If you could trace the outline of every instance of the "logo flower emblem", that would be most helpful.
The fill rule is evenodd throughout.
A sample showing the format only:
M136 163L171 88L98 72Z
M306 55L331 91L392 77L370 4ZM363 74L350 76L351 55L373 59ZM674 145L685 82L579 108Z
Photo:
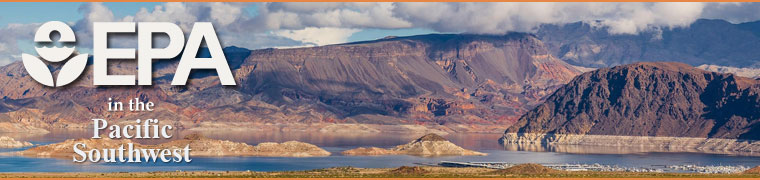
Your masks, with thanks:
M79 54L69 59L61 68L55 81L53 79L53 75L44 61L33 55L22 53L22 58L23 64L26 70L31 77L38 82L46 86L53 87L57 87L64 86L74 81L81 75L85 68L87 63L88 54ZM65 23L58 21L51 21L40 26L36 32L34 39L35 43L51 43L50 47L35 47L36 51L41 58L49 62L56 63L66 61L75 51L75 46L69 47L57 47L51 39L50 36L53 31L60 33L59 43L72 43L76 42L73 30Z

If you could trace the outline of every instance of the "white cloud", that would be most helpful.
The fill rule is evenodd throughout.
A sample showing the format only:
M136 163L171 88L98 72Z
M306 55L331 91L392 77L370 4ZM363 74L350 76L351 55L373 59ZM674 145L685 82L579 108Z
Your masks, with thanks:
M178 24L186 31L192 28L192 24L199 21L212 22L225 46L234 45L250 48L316 45L322 45L346 42L352 34L359 31L356 27L402 28L412 26L408 23L393 17L392 16L393 3L261 3L257 17L250 17L244 9L251 4L239 3L185 3L172 2L157 6L150 10L143 8L133 16L124 17L123 21L154 21L173 22ZM262 42L272 43L270 45L260 43ZM97 11L89 11L93 13Z
M699 18L705 3L571 3L549 2L540 3L508 2L500 2L498 3L397 3L394 13L406 20L411 22L417 27L425 27L444 32L461 32L495 34L500 34L512 31L533 32L540 24L560 24L580 21L591 22L599 21L601 26L609 27L611 33L635 33L655 27L678 27L687 26Z
M659 28L685 27L700 18L706 3L643 2L619 3L514 2L404 2L395 3L385 2L367 2L365 3L262 3L255 23L270 30L297 30L309 27L321 28L325 27L340 28L382 28L386 29L407 28L427 28L442 32L460 32L490 34L501 34L513 31L532 32L542 24L561 24L582 21L596 24L602 27L608 27L609 32L618 33L634 34L641 31ZM726 6L727 4L715 3L710 6Z
M146 8L142 8L133 16L128 16L124 18L126 19L138 22L171 22L179 24L183 30L188 30L192 27L192 23L196 22L198 19L195 15L191 13L189 8L183 3L175 2L169 2L161 6L156 6L151 10Z
M607 30L612 33L633 34L644 31L688 26L699 18L712 18L725 19L735 23L759 20L760 14L756 11L760 7L760 3L719 3L641 2L618 2L600 3L578 2L567 3L553 2L489 2L485 3L467 2L431 2L427 3L403 2L354 2L298 3L283 2L269 3L255 3L259 7L252 18L245 9L254 3L232 3L227 2L191 3L170 2L152 7L143 8L133 15L118 17L106 6L101 3L87 3L80 8L83 18L73 23L80 48L90 48L92 40L92 22L121 21L157 21L178 23L187 33L195 22L213 22L223 46L234 45L249 48L284 47L333 44L346 42L351 35L365 28L386 29L413 28L429 29L440 32L455 32L489 34L502 34L512 31L533 32L542 24L561 24L582 21ZM15 60L8 54L20 54L17 41L30 39L36 25L13 25L0 29L0 65ZM132 46L136 44L133 39L117 40L117 46Z
M133 16L129 16L125 17L125 20L140 22L173 22L179 24L182 29L189 30L195 22L211 22L216 26L224 28L232 24L246 19L244 8L249 4L245 3L228 3L222 2L200 3L191 3L169 2L162 5L155 6L152 10L146 8L142 8Z
M412 27L411 23L393 15L393 11L395 4L387 2L369 3L300 3L284 2L282 3L263 3L259 9L259 17L257 17L261 25L266 25L266 28L275 30L282 29L302 29L308 27L329 27L352 28L407 28Z
M309 45L315 45L319 46L332 44L345 43L352 34L361 30L357 29L335 28L324 27L320 28L308 27L300 30L281 30L273 32L273 34L280 36L286 37L294 40L303 42Z
M0 37L0 66L8 64L18 60L18 57L22 52L19 46L18 41L31 40L36 29L39 24L8 24L8 26L0 29L0 34L3 34Z
M649 30L653 28L665 28L684 27L688 26L699 18L703 8L704 8L704 3L683 3L664 2L660 3L647 4L645 3L622 6L615 8L617 16L613 16L612 18L603 19L600 23L605 26L609 27L609 31L612 33L635 34L642 31Z
M722 3L716 3L717 5L712 5L712 4L705 6L703 13L700 18L717 19L723 19L729 21L733 23L739 23L752 21L756 21L760 19L760 13L757 11L760 10L760 3L736 2L724 2Z
M92 32L93 22L111 22L116 21L113 12L107 7L101 3L89 3L82 5L79 9L79 11L84 14L84 17L73 24L72 28L75 32L77 40L77 46L80 48L92 48L92 42L93 34ZM120 42L119 40L118 44L126 44L126 42Z

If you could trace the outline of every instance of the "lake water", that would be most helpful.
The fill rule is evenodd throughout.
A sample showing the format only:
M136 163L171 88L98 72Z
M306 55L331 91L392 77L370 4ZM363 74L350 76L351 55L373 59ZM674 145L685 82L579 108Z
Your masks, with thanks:
M213 171L271 171L304 170L344 166L367 168L390 168L404 165L429 164L436 164L443 161L485 162L534 163L576 163L591 164L595 163L625 167L649 167L653 165L682 165L686 164L707 165L732 165L755 166L760 165L760 157L693 153L646 153L610 154L541 152L523 151L512 151L499 145L497 141L501 134L452 134L443 136L454 143L466 148L488 153L488 156L467 156L421 157L401 155L393 156L343 156L339 152L352 148L369 146L388 147L406 143L422 135L419 134L346 134L295 132L237 132L231 133L205 134L209 137L256 144L262 142L280 142L295 140L311 143L330 151L333 155L326 157L293 158L273 157L191 157L194 161L186 163L74 163L69 159L41 158L32 158L16 156L0 156L0 172L127 172L150 171L200 171L204 170ZM49 134L39 135L1 134L37 144L46 144L58 142L71 138L88 138L89 132L53 132ZM0 152L18 151L23 149L0 149ZM140 142L147 144L160 142Z

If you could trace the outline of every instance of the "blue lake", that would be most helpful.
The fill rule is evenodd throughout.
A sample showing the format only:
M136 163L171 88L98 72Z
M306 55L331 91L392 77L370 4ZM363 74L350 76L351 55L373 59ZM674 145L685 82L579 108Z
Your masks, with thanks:
M405 143L421 135L397 134L343 135L316 133L270 132L266 133L252 133L248 136L217 134L206 135L213 138L227 139L254 144L262 142L281 142L291 140L297 140L314 144L330 151L333 155L326 157L293 158L273 157L191 157L193 162L187 163L73 163L71 159L39 158L32 158L16 156L0 156L0 172L127 172L150 171L201 171L205 170L212 171L272 171L305 170L344 166L349 166L365 168L390 168L404 165L429 164L436 164L442 161L486 162L533 163L578 163L591 164L595 163L625 167L648 167L652 165L682 165L686 164L707 165L732 165L755 166L760 165L760 157L691 153L645 153L623 154L580 154L549 152L509 151L499 145L497 141L499 134L460 134L443 136L455 143L466 148L488 153L488 156L467 156L421 157L401 155L395 156L346 156L340 155L341 151L357 147L370 146L390 147L396 145ZM59 142L69 138L84 138L89 134L80 132L70 133L55 133L39 136L18 136L14 138L30 141L36 144L45 144ZM2 149L0 152L18 151L22 149Z

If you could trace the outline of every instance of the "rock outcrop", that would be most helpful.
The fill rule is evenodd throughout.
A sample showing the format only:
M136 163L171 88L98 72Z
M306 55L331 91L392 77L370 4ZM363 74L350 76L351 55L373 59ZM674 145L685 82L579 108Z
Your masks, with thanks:
M80 148L84 151L92 149L108 149L117 148L123 144L126 148L128 143L133 143L134 148L178 149L181 149L188 145L191 147L190 156L211 156L215 157L228 156L254 156L277 157L301 157L330 156L329 152L314 145L306 143L294 141L290 141L282 143L277 143L267 142L252 146L245 143L227 141L223 140L210 139L198 134L191 134L180 140L176 140L156 145L144 145L125 139L116 140L107 138L95 139L87 139L69 140L59 143L35 147L19 152L20 155L42 157L71 157L74 153L73 148L75 144L80 143L86 144L87 148Z
M190 134L181 140L177 140L166 143L160 144L157 147L164 148L182 148L186 145L190 145L191 150L191 155L196 156L256 156L279 157L302 157L325 156L330 156L329 152L314 145L296 141L290 141L282 143L266 142L253 146L244 143L227 141L228 140L219 140L207 138L199 134Z
M33 146L31 143L23 141L18 141L10 137L4 136L0 136L0 148L20 148L24 147Z
M428 134L406 144L387 149L374 147L363 147L344 151L341 154L355 156L361 156L392 155L404 155L427 156L482 156L488 154L465 149L454 144L439 135L433 134Z
M559 89L542 104L525 114L512 126L507 129L501 143L508 144L589 145L608 146L642 146L670 151L683 151L690 152L699 151L712 152L716 151L757 152L760 148L760 143L753 141L760 139L760 129L757 125L760 121L760 81L735 75L704 71L681 63L638 63L602 69L582 74L563 87Z
M331 153L323 149L311 144L302 142L294 141L288 141L283 143L279 143L267 142L256 145L253 149L255 156L285 157L306 157L325 156L329 156Z
M605 68L582 74L563 87L559 89L542 104L522 116L517 123L507 129L505 133L569 134L592 135L683 137L737 139L760 139L760 126L755 125L760 122L760 82L754 79L696 69L688 65L679 63L637 63L611 68Z
M748 174L760 174L760 166L755 166L757 167L754 167L743 172L741 173Z

